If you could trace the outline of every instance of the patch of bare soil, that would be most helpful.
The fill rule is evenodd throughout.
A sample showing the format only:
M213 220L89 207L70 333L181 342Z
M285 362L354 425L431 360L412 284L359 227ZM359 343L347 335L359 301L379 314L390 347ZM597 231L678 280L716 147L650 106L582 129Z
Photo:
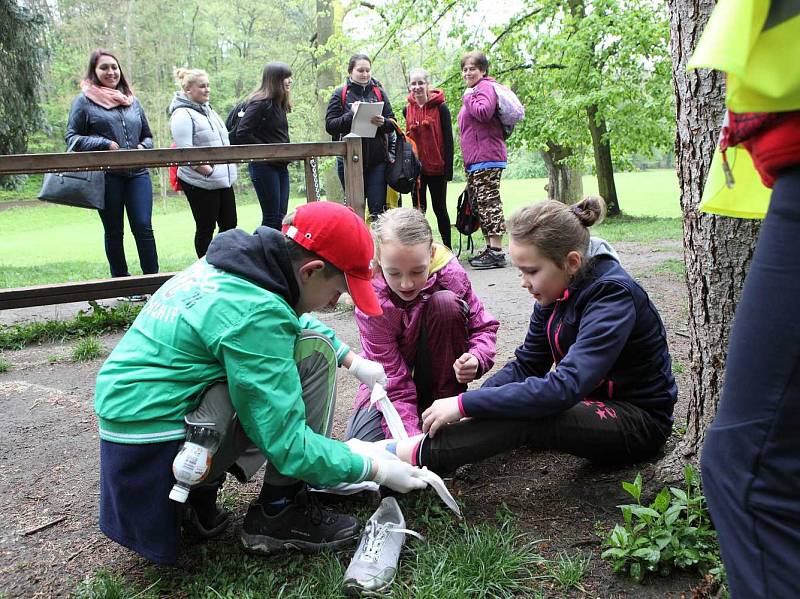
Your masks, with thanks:
M48 597L69 595L79 581L101 566L134 578L147 564L144 560L106 539L98 530L98 435L92 406L94 378L102 360L80 365L69 361L70 346L51 344L0 355L12 368L0 376L0 490L0 592L12 597ZM628 501L619 484L641 471L647 481L653 477L653 464L647 463L624 469L607 469L569 455L522 450L461 469L449 485L462 502L469 522L491 519L504 502L517 517L518 527L536 539L546 539L539 547L547 558L564 551L573 554L580 551L592 557L590 570L583 582L588 597L687 597L700 578L684 574L649 581L643 587L613 574L610 565L600 559L601 547L596 528L610 529L621 518L615 506ZM621 243L616 246L624 265L647 289L664 318L674 361L684 365L688 363L687 295L683 277L664 266L683 259L679 241L647 243ZM477 293L502 324L498 340L497 364L505 364L525 335L533 300L520 287L515 270L508 268L470 273ZM356 389L352 377L340 371L335 433L341 436ZM348 343L357 348L359 340L351 312L346 310L321 316ZM675 422L685 421L687 377L678 366L679 398ZM240 489L240 519L246 503L258 490L257 482ZM109 352L120 336L111 334L101 339ZM218 542L233 545L231 532ZM551 596L560 598L564 592L554 589Z

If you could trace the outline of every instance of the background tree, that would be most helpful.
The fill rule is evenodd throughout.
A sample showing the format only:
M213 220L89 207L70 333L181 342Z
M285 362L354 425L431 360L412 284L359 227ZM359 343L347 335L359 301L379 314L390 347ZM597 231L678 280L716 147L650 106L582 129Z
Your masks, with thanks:
M41 124L41 114L39 108L39 87L42 82L42 67L46 56L43 29L44 20L40 14L19 4L16 0L0 0L0 91L0 154L26 153L28 138ZM21 181L19 176L2 176L0 180L0 187L13 188Z
M744 279L751 260L760 222L699 213L697 209L714 152L724 112L724 77L721 73L704 69L687 71L686 66L715 5L714 0L669 0L674 87L677 107L676 165L680 186L683 217L686 276L689 293L688 318L690 342L690 400L686 433L672 454L662 462L662 473L667 477L677 473L681 464L687 460L697 458L707 429L716 414L724 373L730 329Z
M525 0L504 24L487 29L478 12L482 7L471 0L453 0L445 5L431 0L401 0L387 6L386 25L377 25L374 40L388 40L392 55L402 55L426 37L435 41L439 50L430 53L424 61L432 73L443 73L430 67L444 64L443 85L451 99L460 96L464 86L460 79L458 57L467 47L485 51L490 61L490 74L514 89L526 108L526 116L508 142L514 148L529 148L541 151L549 172L548 197L570 203L582 195L580 173L591 150L600 190L608 202L611 214L618 212L612 156L624 167L635 152L647 154L670 146L674 135L673 113L669 91L668 17L664 6L659 2L624 0ZM442 22L448 37L443 40L433 22Z

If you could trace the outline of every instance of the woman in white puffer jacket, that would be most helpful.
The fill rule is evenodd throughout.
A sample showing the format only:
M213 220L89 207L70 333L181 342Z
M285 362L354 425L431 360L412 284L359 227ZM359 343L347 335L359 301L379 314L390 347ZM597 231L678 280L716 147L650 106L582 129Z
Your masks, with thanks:
M237 176L236 164L221 164L213 165L203 164L192 166L179 166L177 173L181 188L184 192L190 205L196 225L194 242L197 257L204 256L216 228L221 232L238 226L233 185ZM176 147L216 147L229 145L228 132L222 119L211 107L208 101L210 88L207 73L199 69L176 68L175 77L182 90L176 93L169 107L171 133Z

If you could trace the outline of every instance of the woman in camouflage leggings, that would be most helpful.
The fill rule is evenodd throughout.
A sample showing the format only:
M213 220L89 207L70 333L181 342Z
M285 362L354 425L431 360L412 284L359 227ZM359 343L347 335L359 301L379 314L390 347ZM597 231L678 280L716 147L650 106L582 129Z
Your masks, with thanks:
M506 230L499 189L501 175L507 164L507 154L502 125L496 115L498 99L493 85L494 79L488 76L488 60L483 52L473 51L464 55L461 61L462 75L467 86L463 98L463 105L458 116L462 152L467 173L469 190L477 202L481 227L487 246L483 252L469 260L473 268L487 269L505 267L506 261L502 246L502 237Z

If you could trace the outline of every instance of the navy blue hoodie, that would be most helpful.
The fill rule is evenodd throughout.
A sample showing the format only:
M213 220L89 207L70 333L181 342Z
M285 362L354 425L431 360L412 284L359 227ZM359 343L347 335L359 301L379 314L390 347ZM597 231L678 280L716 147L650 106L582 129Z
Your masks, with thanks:
M591 259L585 274L566 290L562 298L547 307L536 304L525 341L515 352L516 358L487 380L481 389L462 393L462 406L466 415L484 418L541 418L565 411L584 399L626 401L647 410L666 425L671 426L673 407L677 397L677 387L672 373L665 329L657 310L642 287L627 273L612 255L602 254Z

